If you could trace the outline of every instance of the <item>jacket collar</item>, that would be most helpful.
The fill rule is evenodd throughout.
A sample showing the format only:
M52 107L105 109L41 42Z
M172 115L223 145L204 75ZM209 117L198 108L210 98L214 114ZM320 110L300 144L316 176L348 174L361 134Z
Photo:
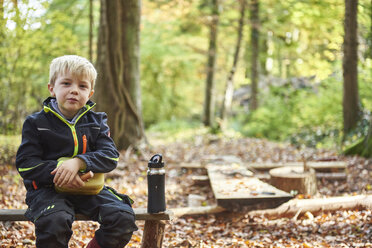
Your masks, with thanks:
M44 106L51 107L50 102L51 104L52 99L56 100L56 98L54 97L48 97L48 98L44 100L43 105ZM88 107L92 108L97 104L93 102L94 101L88 100L87 104L86 102L86 107L90 106Z
M96 104L93 102L89 100L88 101L86 104L78 113L72 120L67 120L60 112L57 106L57 108L56 109L54 102L56 102L56 98L54 97L48 97L43 103L43 108L45 112L51 112L64 122L69 125L73 125L86 113L93 108Z

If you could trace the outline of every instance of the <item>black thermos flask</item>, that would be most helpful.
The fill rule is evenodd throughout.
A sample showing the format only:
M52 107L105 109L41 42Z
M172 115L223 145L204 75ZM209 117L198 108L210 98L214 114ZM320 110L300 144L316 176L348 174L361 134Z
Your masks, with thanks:
M148 165L147 175L148 183L148 213L157 213L162 212L166 210L165 195L165 174L164 163L162 160L162 154L156 154L149 160Z

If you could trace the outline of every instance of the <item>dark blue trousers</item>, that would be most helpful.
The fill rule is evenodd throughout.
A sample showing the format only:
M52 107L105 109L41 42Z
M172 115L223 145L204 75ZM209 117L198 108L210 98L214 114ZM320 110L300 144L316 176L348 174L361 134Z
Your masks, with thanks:
M128 196L118 193L114 190L108 187L104 187L100 193L96 195L75 195L61 194L56 192L53 187L43 187L36 190L27 191L26 202L29 207L25 215L27 218L35 224L36 243L36 247L41 248L68 248L68 243L71 237L72 233L71 227L75 217L75 213L80 213L90 217L92 220L100 223L100 228L95 232L95 236L98 243L102 248L123 248L130 240L133 232L138 229L135 223L135 216Z

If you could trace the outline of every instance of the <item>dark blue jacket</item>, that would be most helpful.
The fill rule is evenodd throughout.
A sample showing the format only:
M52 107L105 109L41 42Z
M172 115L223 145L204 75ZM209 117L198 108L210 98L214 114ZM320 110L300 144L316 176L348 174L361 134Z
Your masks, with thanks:
M38 187L49 186L53 185L53 180L54 176L50 174L56 167L61 157L77 157L85 161L87 166L85 171L91 171L95 173L106 173L116 168L119 157L119 154L113 141L109 135L109 128L107 124L107 117L105 113L93 112L91 109L96 105L89 100L83 110L72 125L53 108L51 102L51 97L44 101L44 110L27 117L24 123L22 133L22 142L18 150L16 157L16 166L24 181L25 186L27 190L33 189Z

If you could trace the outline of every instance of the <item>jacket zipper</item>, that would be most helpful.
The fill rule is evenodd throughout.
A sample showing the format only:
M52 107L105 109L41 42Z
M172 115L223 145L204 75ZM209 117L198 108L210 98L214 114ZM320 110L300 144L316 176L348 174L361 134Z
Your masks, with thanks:
M72 134L74 143L74 151L72 157L75 157L78 153L78 145L79 147L75 126L78 121L84 114L90 110L93 106L90 106L86 105L87 109L77 118L74 125L72 125L66 121L63 117L49 107L48 106L44 106L44 110L46 111L50 111L54 114L71 129ZM83 151L84 149L84 140L83 142Z
M85 154L86 153L87 143L87 139L85 133L82 137L83 143L83 149L82 154Z

